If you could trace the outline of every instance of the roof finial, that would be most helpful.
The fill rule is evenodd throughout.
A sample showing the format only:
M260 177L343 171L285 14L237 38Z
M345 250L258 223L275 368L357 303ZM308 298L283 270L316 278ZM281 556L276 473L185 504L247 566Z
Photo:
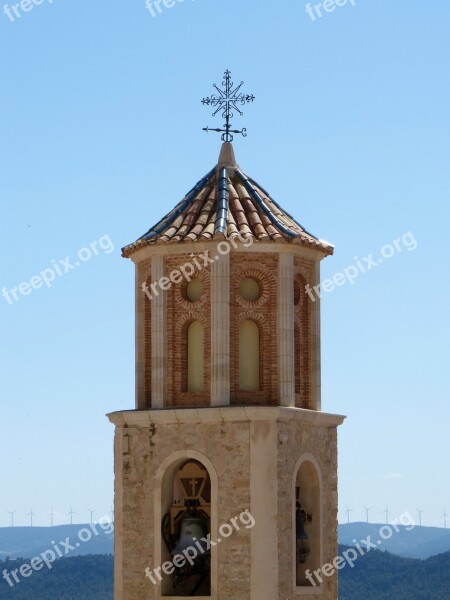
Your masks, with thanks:
M224 74L224 78L221 89L215 84L212 86L219 92L218 96L215 94L202 100L202 104L218 108L211 114L214 116L222 110L222 116L225 120L224 129L218 128L203 128L204 131L213 131L222 133L222 142L233 142L233 134L241 134L246 137L246 128L239 130L233 130L230 121L234 116L234 110L242 116L243 112L238 108L238 104L242 106L253 101L256 96L245 94L239 91L244 82L242 81L236 88L231 78L231 73L228 69Z

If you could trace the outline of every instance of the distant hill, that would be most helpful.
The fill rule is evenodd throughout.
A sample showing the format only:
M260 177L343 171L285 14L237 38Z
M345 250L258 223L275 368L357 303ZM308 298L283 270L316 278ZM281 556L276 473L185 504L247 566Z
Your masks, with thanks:
M352 570L347 566L340 571L339 588L339 600L450 600L450 552L432 557L426 560L410 559L400 557L384 552L373 550L364 557L358 558ZM345 548L340 546L341 555Z
M52 548L52 540L57 544L69 538L70 544L74 547L67 556L73 556L93 554L112 554L114 541L113 534L107 534L100 526L96 524L97 536L89 524L78 524L49 527L16 527L0 528L0 561L8 557L15 558L21 556L34 557L47 550ZM106 531L112 531L111 524ZM87 539L91 536L90 541L81 541ZM62 552L65 553L65 549L62 545Z
M51 541L58 543L69 539L72 546L79 545L71 550L68 557L91 554L113 554L114 534L107 534L97 525L98 536L94 534L89 524L77 524L51 527L14 527L0 528L0 561L6 557L15 558L22 556L33 557L52 547ZM401 532L393 534L390 540L383 541L378 548L403 557L425 559L432 556L450 551L450 529L417 526L409 532L405 527L399 526ZM365 540L369 534L375 543L380 537L379 532L383 524L374 524L358 522L339 525L339 543L345 545L354 545L353 540ZM78 536L82 530L88 530L92 535L92 539L87 542L79 541ZM87 537L88 533L83 531L82 535Z
M450 552L423 561L416 559L406 559L373 549L364 557L360 557L355 563L354 569L347 566L340 571L339 600L448 600L450 596ZM113 556L88 556L61 559L54 564L51 571L45 570L33 573L31 577L10 588L4 579L0 579L0 600L113 600ZM0 562L0 575L5 567L10 572L28 560L21 559L16 561ZM340 556L347 547L339 546Z
M391 553L402 557L426 559L432 556L450 551L450 529L446 529L434 527L424 527L416 526L408 532L404 526L399 526L400 531L393 533L392 537L388 540L383 540L379 547L380 550L386 550ZM344 524L339 525L339 543L345 545L351 546L355 544L354 540L360 541L366 539L369 534L372 541L376 543L380 539L380 529L384 524L374 524L362 522L354 522L356 523Z

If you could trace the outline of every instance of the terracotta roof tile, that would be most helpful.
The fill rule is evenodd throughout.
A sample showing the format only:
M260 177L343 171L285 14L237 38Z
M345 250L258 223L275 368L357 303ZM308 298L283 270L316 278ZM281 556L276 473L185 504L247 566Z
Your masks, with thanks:
M244 174L234 162L230 164L229 156L234 156L231 149L224 143L218 165L194 187L180 203L156 225L134 243L123 248L123 255L127 257L140 248L148 244L173 243L181 243L185 240L194 241L209 240L225 231L227 235L253 236L257 240L265 240L295 242L318 249L327 254L332 254L333 246L317 238L308 232L277 204L262 187ZM222 177L221 190L218 190L219 170ZM228 162L220 161L224 156L228 158ZM225 229L221 229L221 219Z

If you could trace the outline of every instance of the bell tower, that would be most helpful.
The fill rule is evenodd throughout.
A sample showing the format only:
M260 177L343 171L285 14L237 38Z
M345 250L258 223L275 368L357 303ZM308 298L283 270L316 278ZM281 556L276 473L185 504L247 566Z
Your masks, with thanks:
M333 247L308 232L276 203L264 188L243 172L236 162L232 144L224 138L218 162L167 215L136 242L123 248L123 256L132 260L136 271L136 408L108 415L115 428L115 600L153 600L192 597L215 600L292 600L296 598L337 600L337 572L310 576L337 556L337 429L345 417L321 412L320 375L320 300L306 291L320 283L320 261L333 253Z

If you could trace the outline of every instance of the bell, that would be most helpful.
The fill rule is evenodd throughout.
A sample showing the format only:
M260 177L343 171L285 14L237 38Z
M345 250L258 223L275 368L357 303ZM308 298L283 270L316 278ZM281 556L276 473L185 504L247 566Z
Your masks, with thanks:
M207 524L206 519L199 517L186 517L181 521L180 537L176 546L172 551L173 556L181 553L191 547L195 548L199 554L201 553L206 554L208 550L208 545L200 540L207 535ZM201 546L202 551L199 550Z
M304 528L304 520L302 512L303 512L299 504L297 504L296 517L296 540L305 540L309 539L309 537Z

